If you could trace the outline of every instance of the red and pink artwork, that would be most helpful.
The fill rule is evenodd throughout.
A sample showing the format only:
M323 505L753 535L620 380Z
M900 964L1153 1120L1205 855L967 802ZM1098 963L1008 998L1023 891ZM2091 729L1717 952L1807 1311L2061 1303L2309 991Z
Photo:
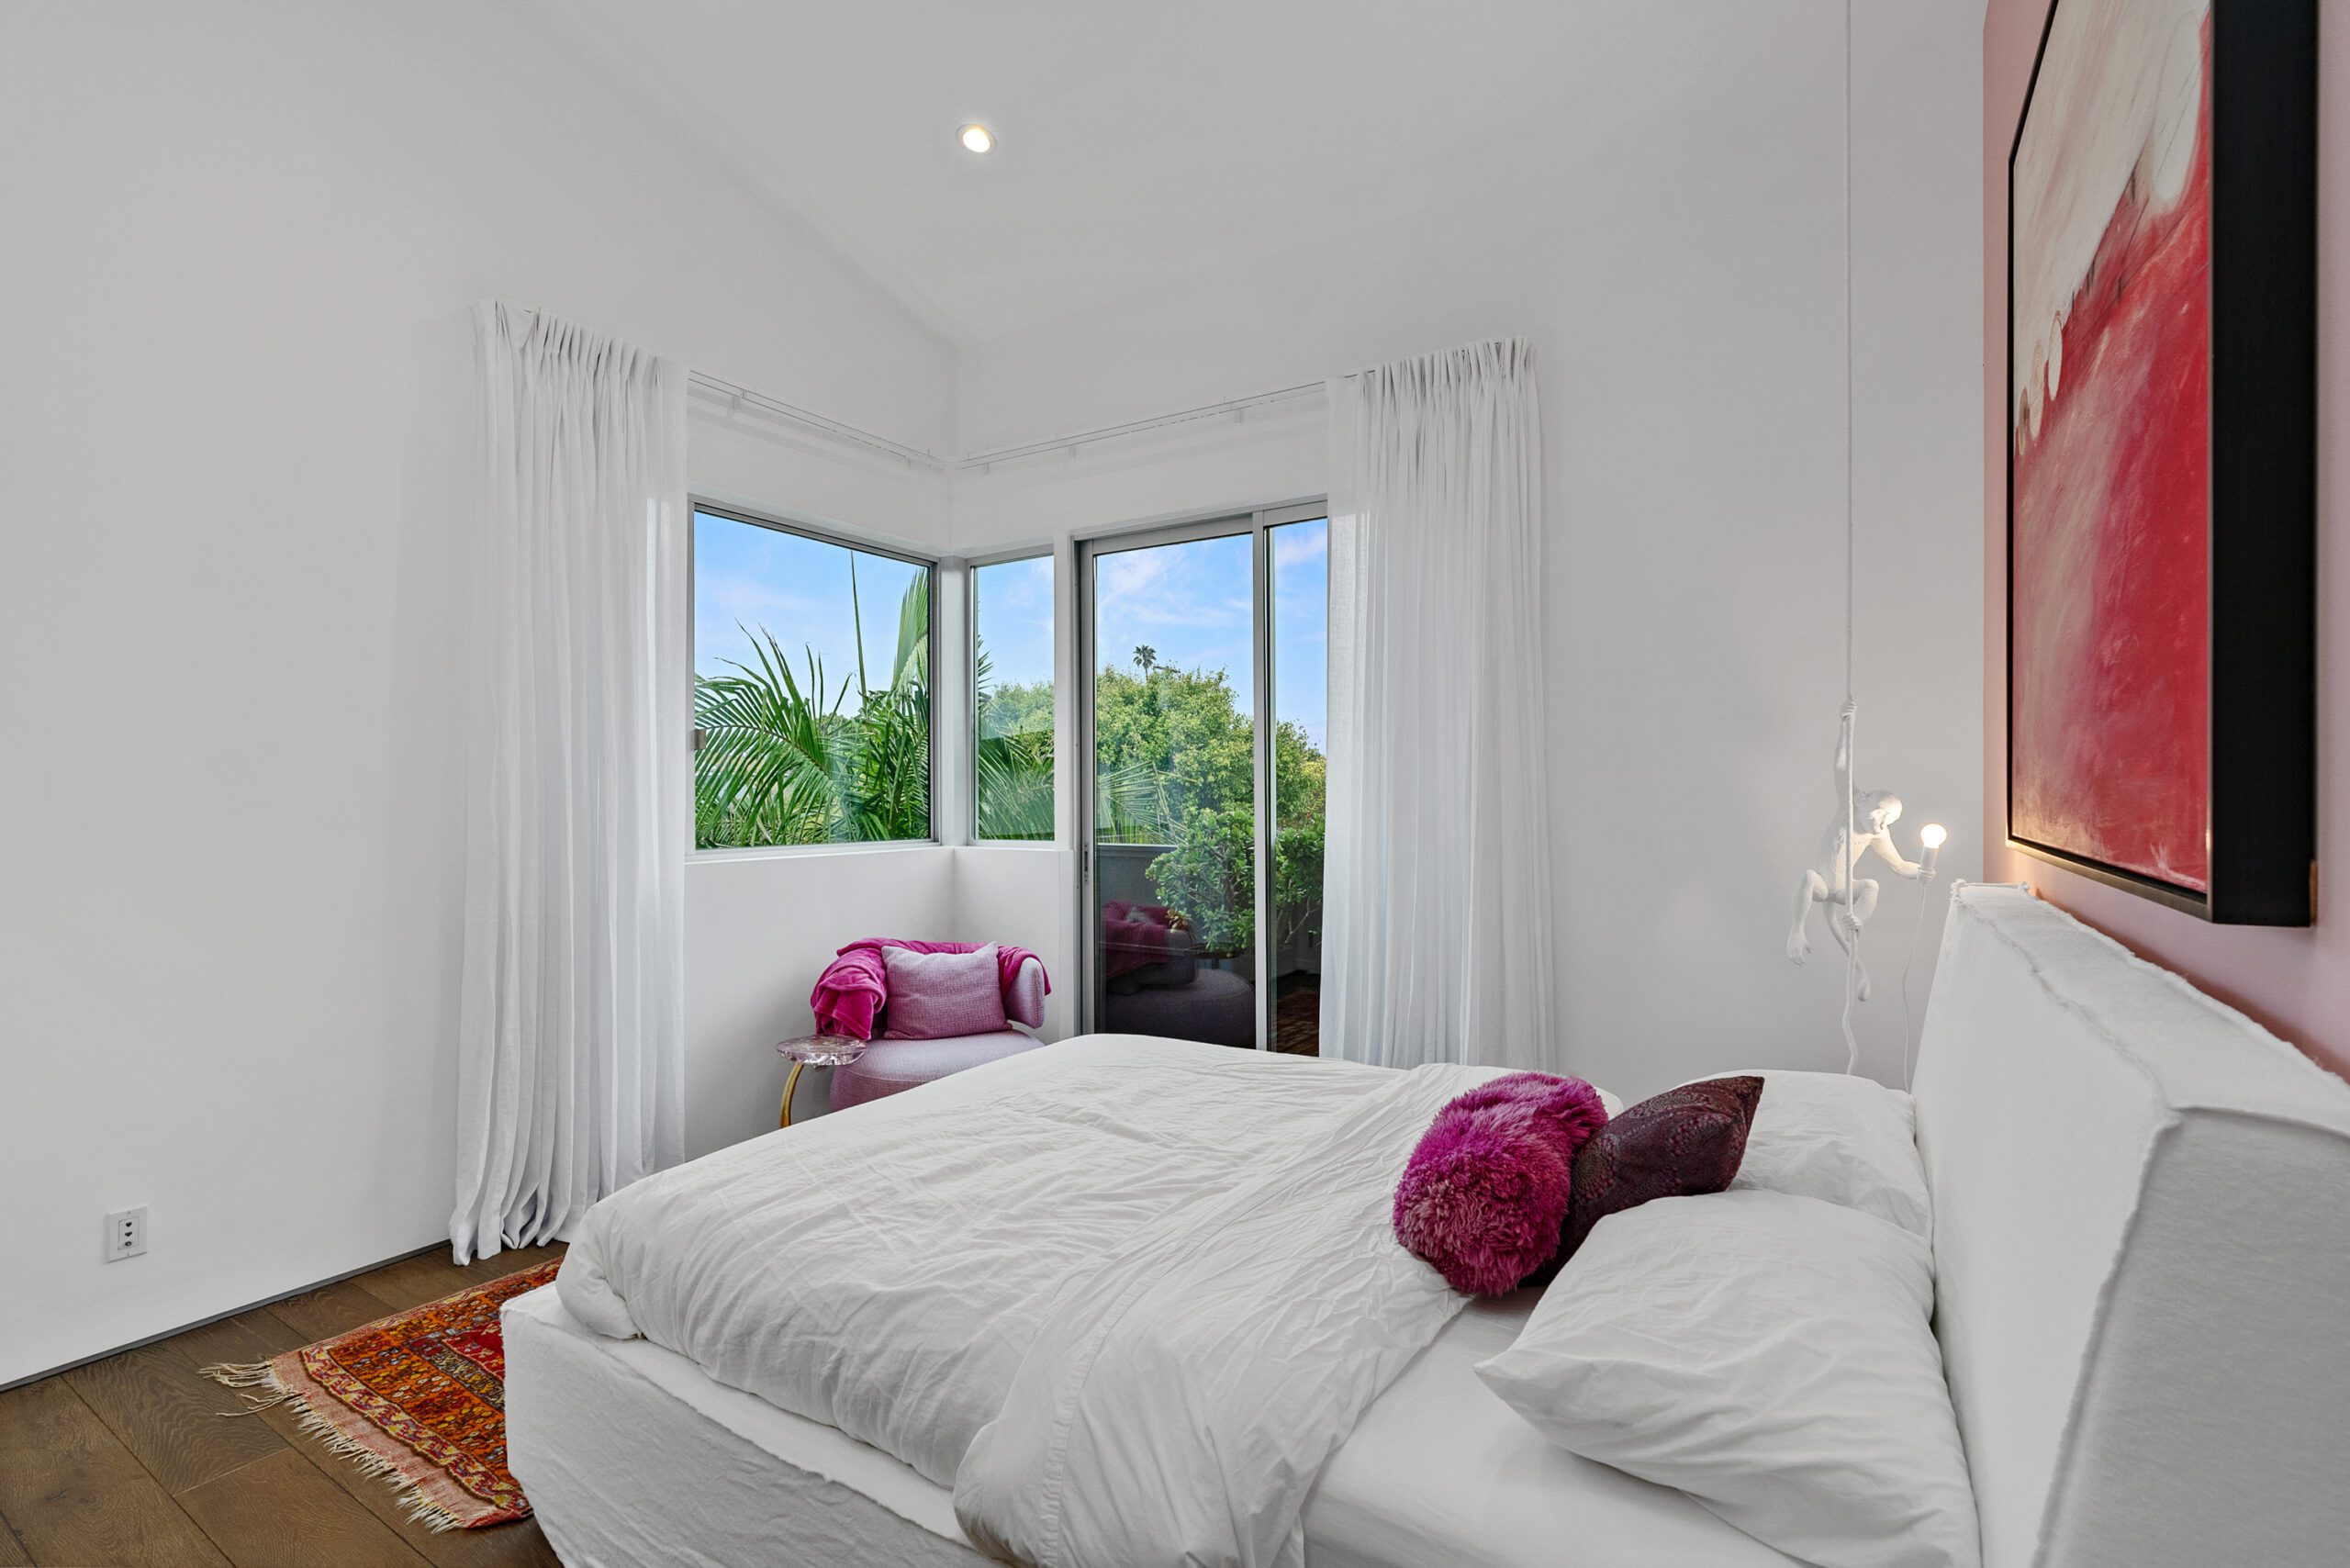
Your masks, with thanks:
M2211 530L2212 0L2059 0L2011 163L2009 834L2021 843L2198 894L2210 888Z

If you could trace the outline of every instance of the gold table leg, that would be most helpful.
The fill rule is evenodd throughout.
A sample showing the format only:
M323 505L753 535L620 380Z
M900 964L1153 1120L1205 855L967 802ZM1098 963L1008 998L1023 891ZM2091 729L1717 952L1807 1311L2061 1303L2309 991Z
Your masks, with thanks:
M778 1126L783 1129L790 1125L793 1096L798 1080L806 1063L795 1060L792 1065L782 1097Z

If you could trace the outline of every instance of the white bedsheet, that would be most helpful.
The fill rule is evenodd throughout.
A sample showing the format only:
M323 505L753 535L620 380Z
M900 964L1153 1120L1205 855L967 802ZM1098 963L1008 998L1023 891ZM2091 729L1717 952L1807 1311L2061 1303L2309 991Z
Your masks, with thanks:
M950 1494L886 1454L711 1379L684 1357L642 1340L616 1340L590 1332L569 1316L552 1286L511 1299L503 1307L509 1462L532 1499L540 1525L568 1568L987 1568L955 1523Z
M1304 1493L1371 1401L1463 1304L1395 1242L1387 1219L1393 1180L1437 1107L1495 1070L1438 1065L1404 1073L1136 1036L1096 1036L1025 1054L663 1172L605 1200L585 1220L557 1284L565 1306L590 1327L679 1350L716 1379L878 1447L956 1492L963 1526L1001 1553L1047 1568L1091 1562L1297 1562Z
M801 1568L984 1568L955 1521L951 1493L868 1446L713 1381L685 1358L643 1341L611 1340L580 1327L550 1287L506 1305L510 1460L557 1551L571 1568L632 1568L655 1562L687 1568L766 1568L781 1560ZM1513 1340L1537 1297L1532 1292L1469 1305L1373 1405L1326 1468L1304 1511L1307 1568L1790 1568L1792 1562L1717 1519L1687 1497L1569 1454L1549 1443L1486 1389L1470 1369Z
M1395 1180L1438 1107L1493 1071L1429 1064L1383 1079L1338 1114L1294 1130L1285 1152L1273 1139L1229 1191L1204 1189L1071 1278L1052 1302L996 1417L979 1430L955 1480L957 1516L967 1534L990 1554L1036 1568L1084 1568L1087 1564L1298 1566L1303 1561L1302 1506L1315 1478L1373 1400L1466 1302L1393 1238L1392 1216ZM1248 1137L1250 1114L1225 1114L1232 1134Z
M1528 1289L1509 1297L1475 1301L1390 1385L1325 1468L1305 1509L1308 1568L1793 1568L1796 1561L1728 1525L1683 1492L1650 1484L1553 1445L1487 1388L1472 1369L1513 1343L1541 1294Z

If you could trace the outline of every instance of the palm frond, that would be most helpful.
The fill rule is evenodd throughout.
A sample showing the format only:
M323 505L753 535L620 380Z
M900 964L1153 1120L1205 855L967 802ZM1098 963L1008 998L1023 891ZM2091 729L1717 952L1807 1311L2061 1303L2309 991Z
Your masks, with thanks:
M901 599L897 640L891 675L891 690L900 690L913 687L928 688L930 666L930 573L918 572Z
M1046 840L1053 837L1055 797L1053 737L1048 731L994 735L982 733L976 745L978 836L984 839Z
M805 650L805 679L796 671L771 633L746 630L755 664L730 663L733 674L697 678L696 720L705 737L696 763L697 843L709 847L922 837L929 835L929 695L925 682L914 681L883 693L860 689L857 711L845 711L851 688L848 678L831 688L817 655Z

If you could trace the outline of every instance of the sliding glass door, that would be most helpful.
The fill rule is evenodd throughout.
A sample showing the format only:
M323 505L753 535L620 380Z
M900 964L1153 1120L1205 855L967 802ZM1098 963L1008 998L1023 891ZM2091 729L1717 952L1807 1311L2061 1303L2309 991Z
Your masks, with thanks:
M1082 795L1081 917L1091 934L1087 996L1091 1028L1314 1054L1317 1051L1327 541L1321 508L1302 506L1090 543L1080 555L1084 684L1079 703L1091 779Z

